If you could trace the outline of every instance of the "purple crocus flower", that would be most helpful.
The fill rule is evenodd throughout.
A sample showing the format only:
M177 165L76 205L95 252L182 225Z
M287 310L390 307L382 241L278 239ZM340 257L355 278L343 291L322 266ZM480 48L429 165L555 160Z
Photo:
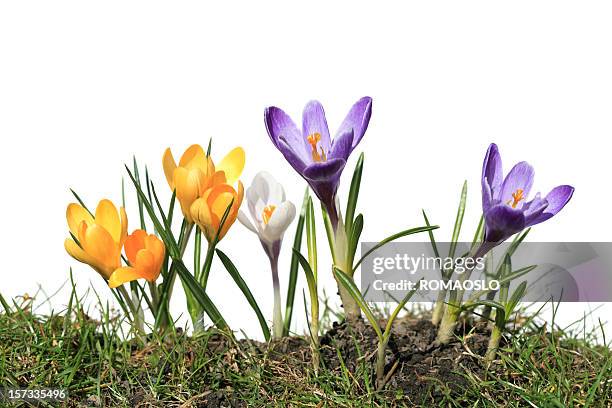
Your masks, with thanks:
M501 155L496 144L491 144L488 150L484 161L482 175L482 187L483 211L485 219L485 244L496 245L526 228L540 223L547 220L556 214L566 205L573 195L574 188L568 185L563 185L553 188L544 199L538 192L529 202L528 198L534 181L534 168L526 162L518 162L503 179Z
M264 116L267 131L272 141L291 165L309 184L328 212L332 223L336 227L338 220L337 210L334 203L341 175L350 154L361 140L368 126L371 115L372 101L371 97L363 97L354 104L339 128L333 140L331 138L323 107L319 101L311 101L305 106L302 117L302 129L300 130L295 123L282 109L275 107L266 107Z

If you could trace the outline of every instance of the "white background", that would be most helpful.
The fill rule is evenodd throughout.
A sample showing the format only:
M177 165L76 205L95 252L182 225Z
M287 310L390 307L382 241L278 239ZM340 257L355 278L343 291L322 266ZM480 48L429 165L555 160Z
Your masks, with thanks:
M317 98L325 105L332 134L351 104L364 94L374 98L372 121L358 150L367 154L359 209L365 213L364 240L374 241L401 229L422 224L420 209L426 208L432 221L443 226L437 238L449 238L461 184L466 178L470 186L465 238L471 237L480 212L479 178L482 159L489 142L499 143L506 169L516 161L527 160L536 167L536 190L546 191L558 184L573 184L577 191L572 201L557 217L535 228L530 241L609 241L611 237L610 136L612 129L612 5L608 2L423 2L399 6L332 2L297 5L258 2L202 4L198 2L19 2L0 4L0 120L2 192L1 201L2 294L9 296L36 292L38 283L50 294L64 283L72 266L81 291L93 283L101 295L110 295L94 271L70 258L63 249L66 205L73 200L67 188L75 188L92 208L103 196L119 202L123 164L135 155L147 165L165 201L169 196L161 165L162 151L169 145L177 157L191 143L205 144L213 136L213 157L218 160L236 144L246 148L245 185L260 169L271 171L283 184L298 207L305 184L268 140L263 121L263 109L270 104L282 107L298 121L307 100ZM266 259L255 237L237 223L219 246L233 258L266 313L271 317L272 287ZM211 274L210 294L234 328L259 336L258 322L225 271L217 263ZM561 318L569 322L595 305L563 305ZM345 171L340 195L345 198L356 153ZM173 308L176 315L185 311L181 289L177 289ZM334 283L323 267L322 283L330 294L335 293ZM66 302L66 288L51 300L56 311ZM132 229L138 224L134 201L127 204ZM297 329L302 320L301 289L296 300ZM282 259L285 271L288 265L287 242ZM594 312L604 320L611 307Z

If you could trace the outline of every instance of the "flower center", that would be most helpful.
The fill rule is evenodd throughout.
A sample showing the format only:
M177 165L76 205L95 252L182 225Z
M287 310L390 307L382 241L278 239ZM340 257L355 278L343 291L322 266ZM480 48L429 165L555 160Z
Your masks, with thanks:
M319 147L320 151L316 148L321 139L321 134L319 132L308 135L306 139L311 146L312 152L312 159L316 162L326 161L326 156L324 152L322 147Z
M512 208L516 208L519 202L525 199L524 194L524 190L522 189L517 189L513 194L512 192L512 197L513 199L508 201L508 205L511 205Z
M267 225L272 215L276 208L277 207L273 205L269 205L265 207L264 208L262 213L263 223Z

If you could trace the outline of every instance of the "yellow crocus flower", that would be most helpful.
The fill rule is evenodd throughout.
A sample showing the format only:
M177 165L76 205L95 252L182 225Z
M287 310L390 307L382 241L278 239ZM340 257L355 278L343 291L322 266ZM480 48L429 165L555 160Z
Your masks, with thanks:
M152 234L148 235L146 231L138 229L128 236L124 245L125 253L131 266L117 268L111 275L108 283L111 288L117 287L124 283L138 279L143 278L150 282L155 282L160 274L165 255L165 246L161 240L156 236Z
M66 215L68 226L73 237L77 239L78 243L72 238L66 238L65 243L65 248L70 255L77 260L89 265L108 281L114 271L121 267L121 250L127 236L127 216L123 207L118 211L114 204L110 200L104 199L99 202L93 217L82 205L74 203L68 205Z
M191 214L191 208L193 203L212 187L222 182L233 185L240 176L244 167L245 159L244 150L240 147L235 148L226 155L216 167L211 158L206 156L203 148L199 144L194 144L185 151L180 160L178 167L169 147L165 152L163 158L163 166L165 175L170 188L176 191L176 197L180 204L182 212L187 221L193 223L194 219Z

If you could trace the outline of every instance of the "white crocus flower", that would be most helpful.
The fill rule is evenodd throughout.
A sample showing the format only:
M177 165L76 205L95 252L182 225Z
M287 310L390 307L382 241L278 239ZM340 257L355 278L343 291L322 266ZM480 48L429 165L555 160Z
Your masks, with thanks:
M282 338L283 323L280 300L280 286L278 276L278 259L283 235L295 217L296 210L294 204L286 200L284 188L274 178L271 174L262 171L255 176L251 185L246 191L246 197L251 219L240 209L238 219L243 225L257 235L270 261L272 273L274 293L273 333L275 338Z

